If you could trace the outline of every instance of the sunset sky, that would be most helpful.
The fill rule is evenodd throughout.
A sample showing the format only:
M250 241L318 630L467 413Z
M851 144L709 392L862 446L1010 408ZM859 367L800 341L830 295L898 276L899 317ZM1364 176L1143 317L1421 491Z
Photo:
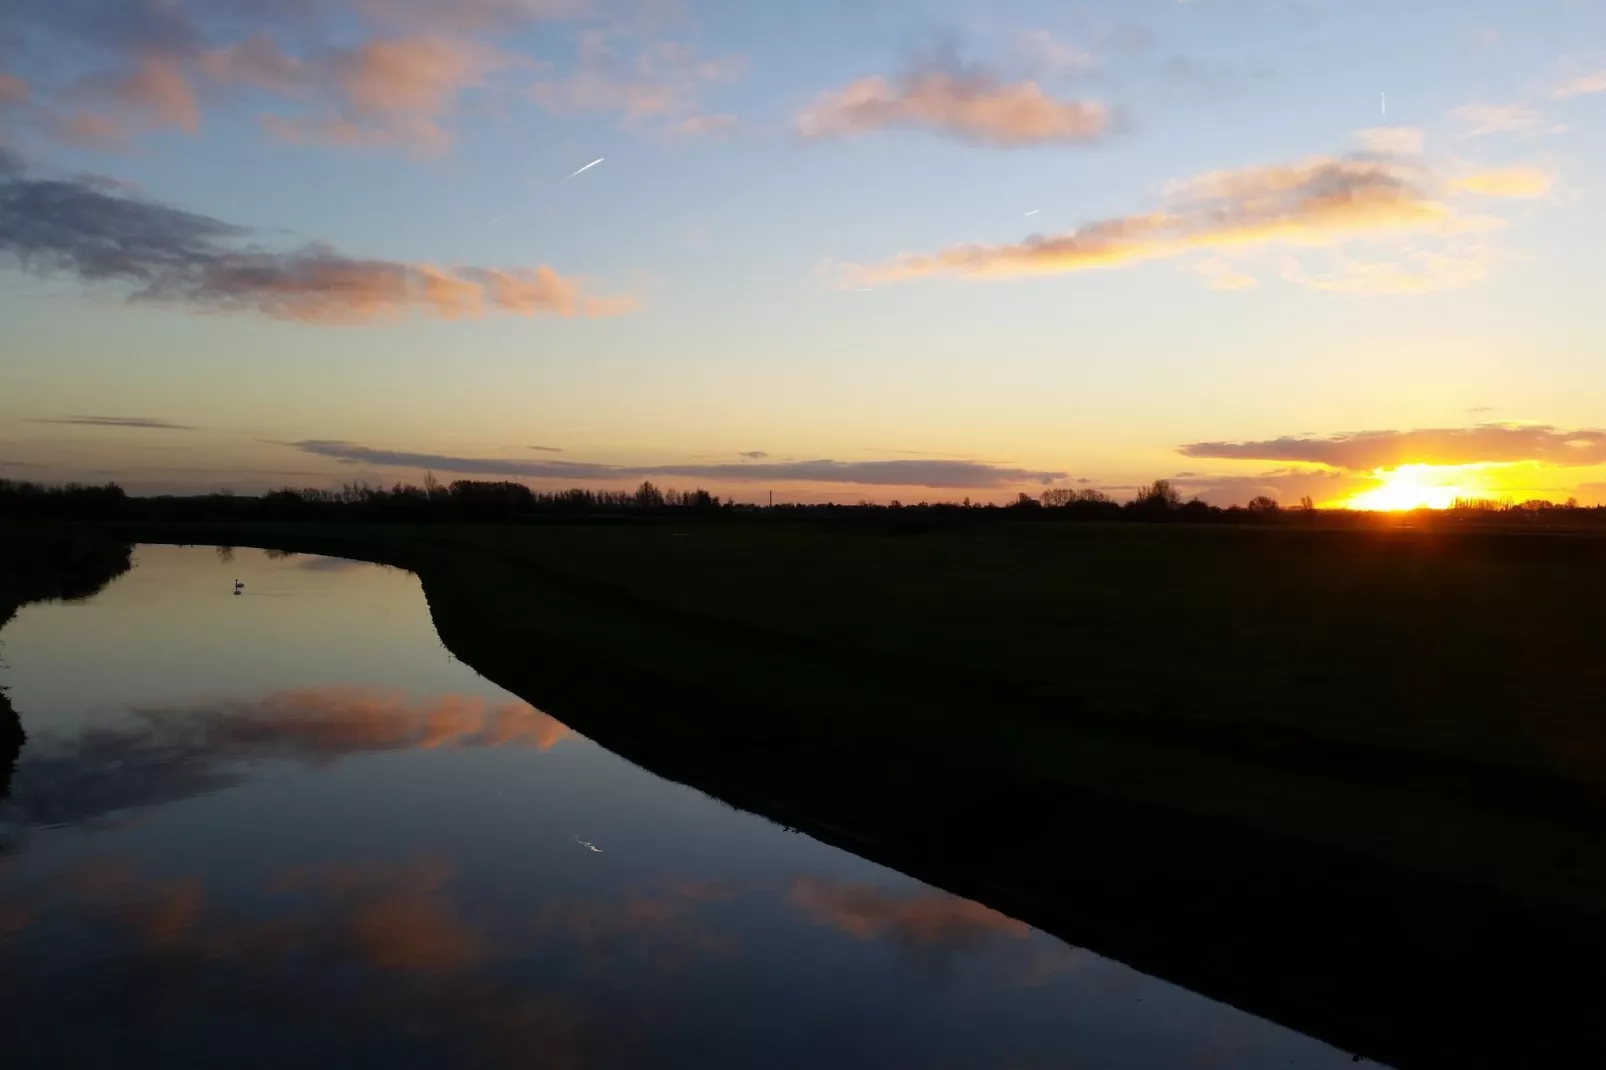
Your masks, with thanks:
M817 0L811 4L666 0L6 0L0 37L0 478L119 482L135 494L464 478L517 478L535 487L698 486L746 500L999 500L1058 486L1129 489L1157 477L1218 505L1266 493L1285 502L1405 506L1463 495L1606 502L1606 303L1600 285L1606 175L1606 3L1601 0L1102 0Z

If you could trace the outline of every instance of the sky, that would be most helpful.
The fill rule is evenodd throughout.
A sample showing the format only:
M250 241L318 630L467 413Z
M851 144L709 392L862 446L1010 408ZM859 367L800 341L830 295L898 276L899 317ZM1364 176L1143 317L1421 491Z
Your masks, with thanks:
M1606 303L1597 296L1606 156L1606 0L1104 0L821 0L807 5L665 0L7 0L0 36L0 479L116 481L133 493L182 493L464 478L517 479L538 489L631 487L643 480L756 501L1004 500L1054 487L1099 488L1119 498L1155 478L1223 506L1258 496L1362 507L1442 506L1458 496L1606 503Z

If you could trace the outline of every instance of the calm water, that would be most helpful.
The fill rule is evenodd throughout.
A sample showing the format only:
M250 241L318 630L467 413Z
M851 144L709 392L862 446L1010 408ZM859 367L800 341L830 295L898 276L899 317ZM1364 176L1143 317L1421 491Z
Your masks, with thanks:
M4 633L4 676L29 734L9 801L0 806L0 1066L365 1066L1166 1068L1351 1067L1347 1054L1084 952L1009 918L661 780L618 758L457 663L436 639L418 581L404 572L324 558L141 546L135 569L88 603L29 606Z

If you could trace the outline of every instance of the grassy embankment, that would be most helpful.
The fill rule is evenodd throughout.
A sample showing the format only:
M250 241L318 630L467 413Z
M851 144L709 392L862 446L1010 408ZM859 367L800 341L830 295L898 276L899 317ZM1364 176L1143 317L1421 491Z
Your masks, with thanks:
M1606 1034L1596 989L1606 936L1606 541L1586 536L1040 526L896 538L862 529L689 524L475 528L128 528L130 538L295 548L388 562L420 573L443 641L483 674L647 767L1022 917L1067 939L1358 1051L1405 1065L1567 1065Z
M59 598L78 598L90 596L130 566L130 547L94 530L56 526L24 528L0 526L0 630L8 623L20 607L30 602ZM7 795L17 755L27 736L0 680L0 800Z

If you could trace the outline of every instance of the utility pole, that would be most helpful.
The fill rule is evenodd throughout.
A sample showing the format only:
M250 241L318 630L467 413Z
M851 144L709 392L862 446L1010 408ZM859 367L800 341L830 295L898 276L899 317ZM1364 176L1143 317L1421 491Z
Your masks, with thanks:
M773 490L768 491L768 507L773 510Z

